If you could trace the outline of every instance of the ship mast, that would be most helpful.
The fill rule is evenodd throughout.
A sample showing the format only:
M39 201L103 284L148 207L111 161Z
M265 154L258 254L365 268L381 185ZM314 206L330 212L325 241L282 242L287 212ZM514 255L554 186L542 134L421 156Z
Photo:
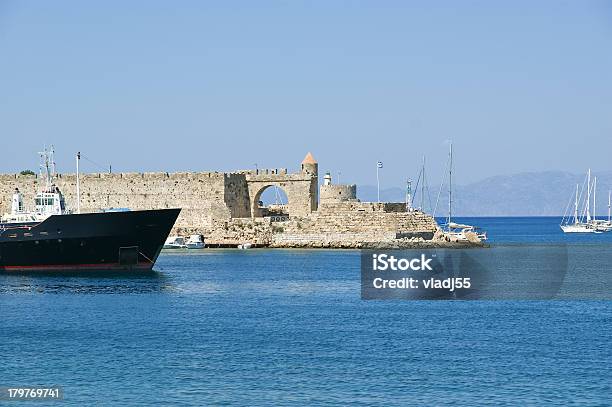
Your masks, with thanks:
M41 177L45 177L45 190L50 192L53 185L53 178L55 174L55 163L53 158L54 150L53 145L47 150L46 146L39 154L41 157Z

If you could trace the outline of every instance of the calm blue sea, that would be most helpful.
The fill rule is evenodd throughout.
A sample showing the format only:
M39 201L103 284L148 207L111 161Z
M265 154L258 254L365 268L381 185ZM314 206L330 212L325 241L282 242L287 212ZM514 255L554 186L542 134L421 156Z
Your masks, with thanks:
M0 386L63 386L65 405L348 405L566 405L610 405L612 390L612 301L364 301L360 299L359 251L320 250L206 250L196 253L162 254L155 275L133 277L93 276L89 277L0 275ZM567 239L612 243L612 234L566 237L559 231L557 218L477 218L456 220L484 226L493 242L562 242Z

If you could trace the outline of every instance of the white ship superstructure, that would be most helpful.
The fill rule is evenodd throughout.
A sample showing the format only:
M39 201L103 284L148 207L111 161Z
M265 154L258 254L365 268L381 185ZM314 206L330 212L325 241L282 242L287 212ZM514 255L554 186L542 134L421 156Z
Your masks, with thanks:
M23 196L18 188L15 189L12 199L11 212L1 216L0 223L7 223L41 222L53 215L61 215L67 213L63 195L54 182L55 175L54 150L52 146L49 150L45 149L40 154L42 161L40 175L45 183L42 189L36 195L34 202L34 210L30 211L26 210L23 200Z

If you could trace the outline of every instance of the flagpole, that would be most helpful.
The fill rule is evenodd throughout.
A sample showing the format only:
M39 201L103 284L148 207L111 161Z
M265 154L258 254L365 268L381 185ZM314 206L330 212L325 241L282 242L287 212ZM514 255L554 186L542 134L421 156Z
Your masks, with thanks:
M77 214L81 214L80 207L80 181L79 172L80 152L77 152L76 159L76 184L77 204Z
M377 202L380 203L380 191L379 174L379 166L378 161L376 166L377 184Z

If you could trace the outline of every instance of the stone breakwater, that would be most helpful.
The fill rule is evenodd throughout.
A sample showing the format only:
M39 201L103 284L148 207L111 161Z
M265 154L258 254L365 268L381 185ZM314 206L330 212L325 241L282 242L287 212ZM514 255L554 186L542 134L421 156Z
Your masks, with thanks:
M372 203L357 201L355 185L332 185L328 173L325 185L318 186L318 165L309 153L302 163L300 172L289 173L284 169L238 171L230 173L210 172L176 173L144 173L84 174L80 176L81 212L94 212L109 208L129 208L133 210L167 208L183 208L172 232L179 235L202 234L209 246L234 246L248 242L257 247L307 247L336 248L456 246L461 244L448 240L431 215L416 211L407 211L404 203ZM41 186L41 181L36 175L0 175L0 212L9 212L12 193L16 187L22 192L26 204L31 210L35 194ZM55 182L64 195L69 208L76 208L76 176L72 174L58 174ZM265 206L260 200L263 192L270 187L283 189L289 201L285 205Z
M475 237L469 242L461 242L453 241L444 234L430 215L417 211L406 211L404 203L368 203L356 202L339 202L331 204L320 203L318 210L307 216L285 217L237 218L216 222L208 234L204 234L208 245L213 246L233 246L247 242L251 243L256 247L291 248L334 248L357 249L365 248L470 247L482 245ZM187 235L200 232L197 228L178 229L179 234Z

